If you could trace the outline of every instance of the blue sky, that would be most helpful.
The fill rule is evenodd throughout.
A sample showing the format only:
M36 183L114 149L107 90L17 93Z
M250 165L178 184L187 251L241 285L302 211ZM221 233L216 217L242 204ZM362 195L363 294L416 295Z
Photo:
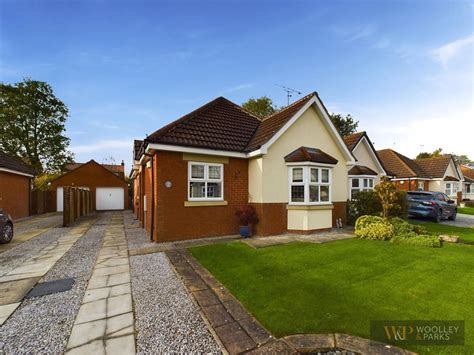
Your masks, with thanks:
M286 103L285 93L274 84L286 85L304 93L317 90L330 112L350 113L360 121L360 129L367 130L377 149L392 148L412 157L421 150L431 150L441 147L446 151L469 155L474 159L474 132L473 45L474 1L283 1L48 1L0 0L0 81L12 83L27 77L48 82L70 109L67 131L77 161L95 159L100 162L111 156L118 162L124 159L130 169L132 140L140 138L218 96L224 96L239 104L248 98L268 95L280 106Z

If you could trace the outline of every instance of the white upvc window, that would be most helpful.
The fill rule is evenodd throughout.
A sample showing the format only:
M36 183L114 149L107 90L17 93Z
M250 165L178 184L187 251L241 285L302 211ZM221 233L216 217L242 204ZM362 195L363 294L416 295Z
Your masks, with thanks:
M332 172L332 168L313 166L293 166L289 168L289 204L311 205L316 204L327 204L332 202L331 195Z
M188 162L188 200L193 201L219 201L223 200L224 193L223 178L223 164L196 162Z
M455 195L458 190L458 183L450 182L446 182L445 185L445 194L449 196L450 195Z
M374 184L375 178L371 177L353 177L351 178L350 179L350 196L352 200L352 198L354 194L360 191L370 191L374 189Z

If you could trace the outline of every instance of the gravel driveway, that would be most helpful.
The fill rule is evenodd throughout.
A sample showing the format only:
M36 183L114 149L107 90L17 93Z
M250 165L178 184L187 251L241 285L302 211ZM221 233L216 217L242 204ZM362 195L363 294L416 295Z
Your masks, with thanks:
M95 222L48 271L39 282L43 282L68 278L74 278L75 282L71 290L32 298L24 298L19 306L0 328L0 354L64 353L80 308L99 253L104 247L104 236L116 212L98 213ZM220 347L214 338L200 313L199 308L193 301L164 253L159 252L129 257L136 335L136 352L143 354L148 353L222 353ZM68 233L72 228L54 228L23 242L0 254L0 276L5 275L25 261L34 257ZM123 212L124 220L123 226L128 242L128 248L135 250L157 244L150 243L143 229L138 227L131 212ZM21 231L49 225L58 221L58 215L51 215L22 223Z

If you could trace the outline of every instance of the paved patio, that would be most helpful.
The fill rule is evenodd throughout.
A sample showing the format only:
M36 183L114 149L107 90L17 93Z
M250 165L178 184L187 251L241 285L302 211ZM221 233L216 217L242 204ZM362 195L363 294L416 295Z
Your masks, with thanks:
M246 244L253 248L262 248L272 246L285 244L298 241L299 242L317 243L317 244L347 239L354 238L356 237L351 230L341 229L335 229L328 232L323 232L306 235L294 234L284 234L275 236L261 237L254 237L243 239L242 238L241 242Z

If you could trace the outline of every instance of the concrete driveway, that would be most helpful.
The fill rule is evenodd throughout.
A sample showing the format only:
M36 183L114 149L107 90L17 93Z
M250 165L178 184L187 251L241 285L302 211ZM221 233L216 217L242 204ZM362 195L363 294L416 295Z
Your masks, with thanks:
M464 227L469 227L474 228L474 216L472 215L460 214L458 213L455 221L451 221L447 220L446 221L442 221L442 224L453 225L453 226Z

